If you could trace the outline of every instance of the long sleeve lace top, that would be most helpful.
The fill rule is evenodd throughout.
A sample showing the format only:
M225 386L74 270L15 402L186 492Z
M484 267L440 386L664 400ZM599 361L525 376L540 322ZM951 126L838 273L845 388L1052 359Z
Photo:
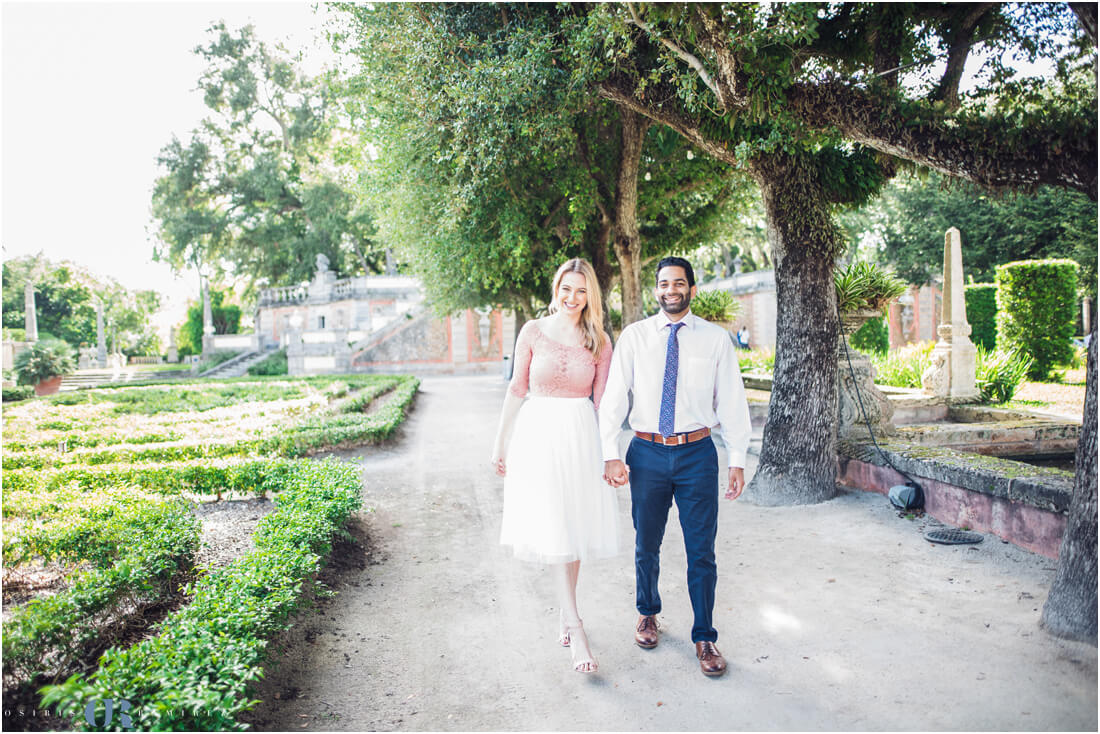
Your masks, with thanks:
M603 348L598 362L585 346L568 346L546 336L535 321L529 321L523 327L517 341L512 379L509 386L510 392L519 397L533 396L548 397L591 397L598 410L606 385L613 351L609 345Z

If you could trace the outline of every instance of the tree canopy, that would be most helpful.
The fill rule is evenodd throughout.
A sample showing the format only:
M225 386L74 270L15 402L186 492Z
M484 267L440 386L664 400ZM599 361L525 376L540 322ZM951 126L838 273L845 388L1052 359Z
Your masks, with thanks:
M185 142L175 138L163 148L157 161L165 172L155 183L152 208L158 240L154 254L179 269L195 266L216 277L224 273L246 280L250 287L261 280L270 286L294 284L310 279L316 254L325 253L337 274L381 272L385 257L375 245L373 219L353 193L357 172L347 164L346 137L324 79L311 79L297 70L292 62L256 38L251 25L234 32L219 22L210 28L210 42L194 50L208 64L198 83L211 113Z
M23 330L25 323L25 285L29 277L34 282L36 319L40 338L51 336L62 340L73 346L95 346L97 341L96 300L102 301L104 308L104 325L109 349L115 339L121 352L128 355L155 355L161 353L161 342L149 319L160 306L160 295L152 290L128 290L112 279L98 277L70 262L54 263L40 256L24 256L5 261L3 269L3 326L7 329Z
M615 281L624 287L624 311L631 288L637 294L640 268L646 260L675 247L688 248L710 237L724 209L744 192L744 184L670 131L652 127L632 113L596 99L573 79L564 49L568 30L563 9L556 6L397 4L340 7L346 19L336 37L338 47L356 54L361 62L360 74L349 82L349 96L358 107L363 140L379 149L367 193L378 205L381 230L387 242L399 243L406 258L415 263L435 301L447 309L492 303L507 304L528 313L548 296L550 278L557 263L573 255L591 259L605 290Z

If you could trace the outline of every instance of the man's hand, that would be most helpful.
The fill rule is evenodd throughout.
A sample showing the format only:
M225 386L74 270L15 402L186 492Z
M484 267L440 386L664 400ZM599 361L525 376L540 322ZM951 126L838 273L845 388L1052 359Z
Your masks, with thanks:
M628 483L629 479L628 470L625 464L622 460L611 460L605 462L604 480L613 487L620 487Z
M744 470L740 467L729 467L729 476L728 487L725 494L726 500L733 500L738 498L741 494L744 488L745 483L744 476Z

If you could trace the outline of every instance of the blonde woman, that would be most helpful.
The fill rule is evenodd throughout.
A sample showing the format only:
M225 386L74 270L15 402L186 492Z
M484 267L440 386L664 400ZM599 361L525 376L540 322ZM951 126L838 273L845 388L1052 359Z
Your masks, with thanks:
M617 503L614 489L603 480L603 464L596 412L606 384L613 347L602 327L603 311L600 291L592 265L582 259L572 259L561 266L553 278L550 315L525 323L517 341L513 377L506 397L491 461L496 473L505 478L501 543L512 547L517 558L552 565L560 604L560 644L571 648L573 668L580 673L595 673L599 663L593 658L577 607L576 590L581 561L617 554Z

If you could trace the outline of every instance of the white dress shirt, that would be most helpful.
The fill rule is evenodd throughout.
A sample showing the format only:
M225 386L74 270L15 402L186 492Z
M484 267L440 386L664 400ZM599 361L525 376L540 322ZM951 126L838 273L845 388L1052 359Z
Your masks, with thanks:
M749 409L736 355L729 334L722 328L693 315L690 310L681 321L685 326L678 331L679 356L674 424L674 433L684 433L707 427L719 433L727 448L729 467L744 467L751 430ZM625 327L615 346L606 388L599 411L600 430L605 461L620 459L618 439L629 408L629 426L636 431L657 433L666 359L670 319L661 310L656 315ZM633 405L631 409L628 394L633 393Z

